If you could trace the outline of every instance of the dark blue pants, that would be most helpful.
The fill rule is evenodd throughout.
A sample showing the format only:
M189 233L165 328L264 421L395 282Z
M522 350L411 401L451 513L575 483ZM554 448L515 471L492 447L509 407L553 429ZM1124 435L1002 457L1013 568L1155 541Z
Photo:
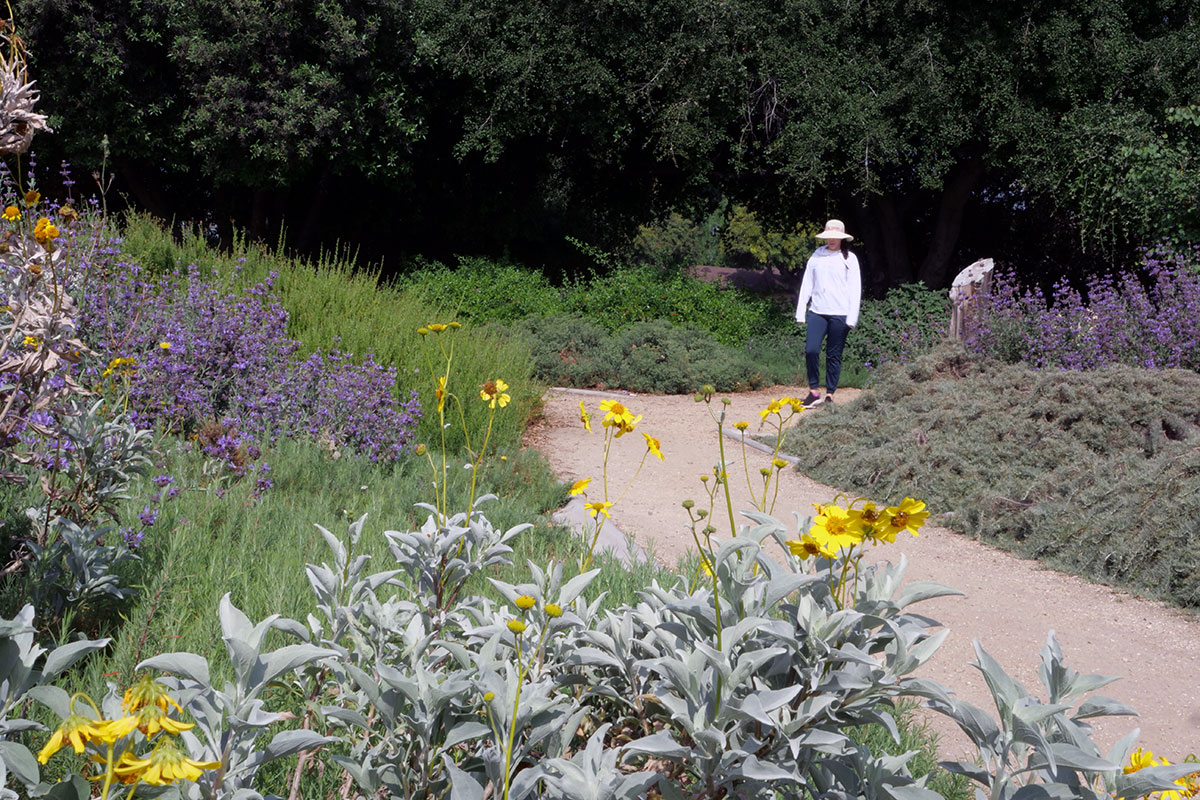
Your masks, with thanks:
M826 347L826 391L831 394L836 391L840 377L843 350L849 329L844 315L824 315L808 310L806 314L806 336L805 359L808 383L811 390L816 390L819 382L819 363L822 340L828 339Z

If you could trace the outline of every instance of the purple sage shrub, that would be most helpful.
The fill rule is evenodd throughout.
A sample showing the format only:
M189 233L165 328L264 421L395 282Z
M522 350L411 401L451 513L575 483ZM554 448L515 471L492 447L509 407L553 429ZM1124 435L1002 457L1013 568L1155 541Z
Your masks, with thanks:
M367 354L359 364L349 354L336 352L298 358L299 343L287 335L288 314L273 292L275 276L239 292L217 274L204 275L193 265L183 275L151 276L138 265L119 261L119 241L102 250L91 270L81 312L81 329L92 348L113 358L89 376L97 386L108 381L127 394L131 417L144 428L160 422L170 429L194 433L199 447L210 457L223 461L235 475L246 475L260 455L257 449L283 436L305 434L376 461L397 459L412 441L420 413L415 392L402 402L395 395L396 373ZM257 471L260 491L271 486L265 470Z
M1021 288L1012 272L995 272L989 293L981 296L977 312L968 318L966 348L1010 362L1024 361L1034 367L1079 370L1120 364L1148 369L1181 368L1200 372L1200 278L1196 254L1160 247L1145 251L1140 276L1129 271L1118 276L1092 276L1082 292L1063 281L1054 285L1048 298L1039 288Z

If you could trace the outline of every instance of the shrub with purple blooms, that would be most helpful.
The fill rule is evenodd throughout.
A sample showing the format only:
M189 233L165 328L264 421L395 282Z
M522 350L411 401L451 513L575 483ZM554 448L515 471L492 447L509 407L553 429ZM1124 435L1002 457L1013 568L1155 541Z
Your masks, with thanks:
M1148 369L1181 368L1200 371L1200 275L1194 262L1195 255L1161 247L1146 252L1141 275L1129 272L1116 276L1091 277L1082 292L1063 281L1054 285L1049 297L1038 288L1022 288L1011 273L996 273L990 293L982 297L978 311L968 323L967 348L1011 362L1022 361L1039 368L1092 369L1115 363Z
M303 360L296 356L300 344L287 335L288 314L273 293L273 277L239 292L217 274L206 275L193 265L181 276L150 277L139 265L118 261L111 247L89 269L89 290L82 296L81 332L97 351L114 357L89 375L94 386L127 395L131 416L145 428L157 424L193 435L199 447L211 457L224 461L235 474L244 475L258 458L257 448L283 436L307 434L336 452L358 453L376 461L397 459L412 440L420 413L415 393L402 401L396 398L396 370L381 365L368 353L359 364L347 353L316 353ZM260 468L255 482L265 490L271 482Z

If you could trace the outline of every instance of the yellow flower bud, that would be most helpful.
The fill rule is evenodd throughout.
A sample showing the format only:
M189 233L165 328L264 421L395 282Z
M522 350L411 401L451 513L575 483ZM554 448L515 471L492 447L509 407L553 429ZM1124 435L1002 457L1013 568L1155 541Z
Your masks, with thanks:
M560 606L554 603L550 603L545 605L544 609L548 616L555 618L560 617L563 612Z
M527 626L524 622L518 619L508 620L507 626L513 633L519 635L525 631Z
M533 607L536 603L535 599L531 596L527 595L521 595L515 599L515 604L520 610L525 611Z

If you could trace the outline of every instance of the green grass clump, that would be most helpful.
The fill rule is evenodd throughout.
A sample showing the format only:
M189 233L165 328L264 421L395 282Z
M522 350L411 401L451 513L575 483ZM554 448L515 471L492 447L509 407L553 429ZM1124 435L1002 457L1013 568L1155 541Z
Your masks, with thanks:
M1150 371L1118 366L1089 372L1043 371L968 357L960 348L948 346L908 364L886 367L876 378L873 391L831 414L815 415L789 433L785 449L804 458L804 471L817 479L891 503L907 495L923 499L949 526L1066 570L1188 607L1200 606L1200 375L1183 370Z

